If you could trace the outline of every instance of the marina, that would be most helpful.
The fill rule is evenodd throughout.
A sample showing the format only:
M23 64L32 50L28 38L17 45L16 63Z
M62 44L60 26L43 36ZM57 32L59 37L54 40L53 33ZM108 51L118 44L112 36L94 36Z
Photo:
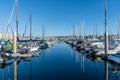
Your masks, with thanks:
M71 47L65 43L63 42L55 42L57 43L53 46L45 50L41 51L40 52L40 56L38 57L34 57L27 60L22 60L17 62L17 66L18 70L17 72L18 80L41 80L39 79L46 80L62 80L60 79L69 80L80 80L78 79L86 80L90 79L95 80L119 80L119 65L112 63L99 59L95 59L91 57L91 59L86 56L86 55L75 50ZM13 66L12 64L8 66L1 66L0 74L1 79L8 80L14 79L13 78ZM106 68L106 63L108 64L108 67ZM108 77L108 79L104 79L107 77ZM88 74L87 76L86 78L86 74ZM106 70L107 69L107 73Z
M72 1L74 0L69 1L63 0L64 1L56 0L41 0L36 2L31 0L27 1L14 0L10 2L6 3L5 1L1 0L0 6L1 5L0 9L4 15L0 24L1 29L0 36L0 80L120 80L120 18L118 14L120 14L117 9L119 9L117 4L116 6L111 8L110 9L111 5L120 3L120 1L117 3L109 0L102 0L99 2L96 0L91 0L91 3L87 0L83 1L84 0ZM110 14L116 14L113 18ZM4 20L6 25L8 25L4 27ZM116 17L118 17L118 24L117 21ZM115 21L111 22L112 18ZM3 5L5 9L3 11ZM1 20L1 13L0 18ZM5 21L4 19L5 16Z

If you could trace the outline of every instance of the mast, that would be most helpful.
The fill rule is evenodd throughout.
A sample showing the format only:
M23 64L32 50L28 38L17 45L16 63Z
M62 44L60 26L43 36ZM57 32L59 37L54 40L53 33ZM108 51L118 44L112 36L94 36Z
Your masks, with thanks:
M120 15L118 18L118 39L120 36Z
M73 25L73 39L75 39L75 30Z
M77 30L78 32L77 27L76 25L75 30L76 28L75 32L75 36L77 40L78 39Z
M32 15L30 13L30 39L32 39Z
M84 32L85 34L84 29L84 19L82 22L83 34L83 41L84 39Z
M83 37L82 32L82 22L81 20L80 32L80 37L82 41L82 35Z
M4 18L2 18L2 39L4 39Z
M96 25L96 40L97 38L98 33L97 30L97 23Z
M106 30L107 21L106 18L106 0L104 0L104 10L105 14L104 12L105 16L105 21L104 25L105 29L105 56L107 54L108 46L108 38ZM105 63L105 80L108 80L108 64L106 60Z
M105 21L104 19L105 23L104 21L105 33L105 56L107 54L108 46L107 42L108 43L107 31L106 33L107 29L106 28L107 23L106 16L106 0L104 0L104 15L105 19L104 17Z
M81 28L79 24L78 29L78 36L80 41L80 37L81 35L80 32L81 34L81 29L79 28Z
M18 4L18 0L16 0L16 31L17 33L14 33L14 54L16 54L17 50L16 52L16 48L17 40L16 40L18 36ZM14 64L14 80L18 80L17 69L18 71L17 65L17 61L15 61Z
M16 27L17 37L18 35L18 0L16 0Z
M45 28L43 24L42 25L42 39L45 39Z
M105 21L104 25L105 29L105 56L107 54L108 46L108 38L107 34L106 30L107 32L106 26L107 26L106 13L106 0L104 0L104 9ZM108 80L108 64L105 60L105 80Z

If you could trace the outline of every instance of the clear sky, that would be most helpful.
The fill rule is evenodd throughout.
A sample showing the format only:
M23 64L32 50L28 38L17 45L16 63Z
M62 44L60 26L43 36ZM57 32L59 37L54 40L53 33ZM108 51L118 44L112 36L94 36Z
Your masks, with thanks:
M92 34L94 32L96 24L98 25L98 32L99 34L103 34L104 30L104 0L19 0L18 6L19 6L18 12L19 20L19 34L23 34L25 27L29 18L30 12L32 15L32 19L33 35L39 36L41 35L42 25L42 24L45 26L46 30L46 35L50 35L48 36L55 35L53 36L60 35L70 35L72 31L73 26L75 26L80 27L81 21L84 20L85 35ZM108 32L110 32L116 34L118 30L118 16L120 16L120 0L107 0L107 26ZM2 18L4 22L4 29L6 29L9 17L11 13L13 5L15 0L0 0L0 31L1 33L2 22ZM15 13L15 9L14 12L12 19L11 24L14 29L13 29L15 32L15 18L16 20ZM29 27L26 34L27 36L29 33ZM9 29L9 33L11 33L10 27Z

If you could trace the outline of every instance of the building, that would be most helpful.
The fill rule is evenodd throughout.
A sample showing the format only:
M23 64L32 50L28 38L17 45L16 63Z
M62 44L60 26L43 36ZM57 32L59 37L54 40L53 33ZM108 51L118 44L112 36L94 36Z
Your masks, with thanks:
M12 39L13 37L13 35L11 34L4 34L0 33L0 39Z

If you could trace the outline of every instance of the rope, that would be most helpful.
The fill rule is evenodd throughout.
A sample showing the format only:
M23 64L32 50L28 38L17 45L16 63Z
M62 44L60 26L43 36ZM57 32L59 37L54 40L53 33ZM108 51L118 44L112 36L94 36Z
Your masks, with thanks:
M7 34L8 30L8 28L10 25L12 18L15 7L15 1L14 4L9 18L7 26L6 33L4 34Z
M13 30L11 23L10 25L12 33L13 34L14 33Z
M23 35L23 39L24 37L24 36L28 27L29 19L31 18L29 18L25 27L25 29Z

